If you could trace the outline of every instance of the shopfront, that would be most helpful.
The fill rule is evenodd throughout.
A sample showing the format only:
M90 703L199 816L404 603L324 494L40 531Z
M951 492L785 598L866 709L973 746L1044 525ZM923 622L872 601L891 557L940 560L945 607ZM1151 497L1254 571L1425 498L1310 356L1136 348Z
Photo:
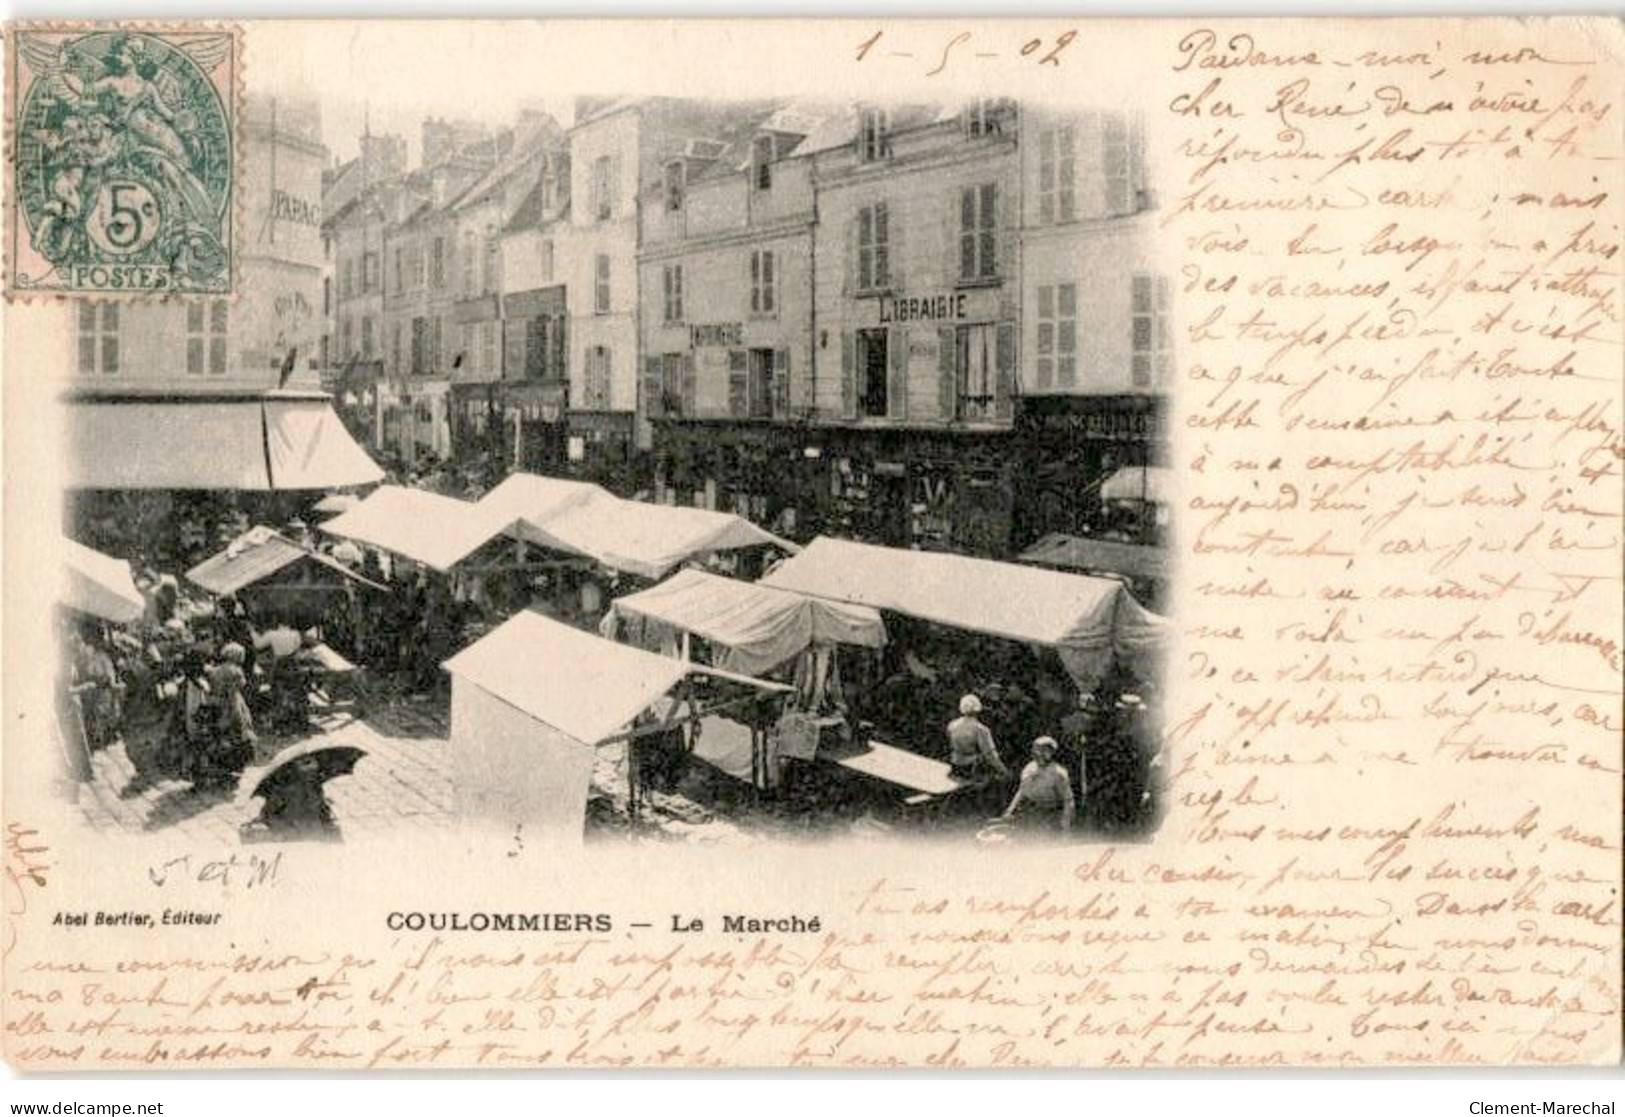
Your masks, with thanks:
M1105 396L1044 396L1021 399L1015 423L1020 460L1014 503L1015 546L1024 547L1052 532L1085 535L1111 534L1142 543L1155 542L1159 532L1155 511L1115 508L1102 498L1101 486L1116 472L1126 467L1166 465L1166 400L1158 395L1137 394Z

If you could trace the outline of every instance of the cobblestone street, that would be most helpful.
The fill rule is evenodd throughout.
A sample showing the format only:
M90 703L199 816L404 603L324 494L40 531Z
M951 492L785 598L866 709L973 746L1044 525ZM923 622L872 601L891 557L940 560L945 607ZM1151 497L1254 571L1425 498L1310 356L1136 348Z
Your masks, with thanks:
M200 792L181 780L163 780L142 788L121 742L94 753L94 778L80 788L80 805L93 825L137 832L176 831L194 838L235 845L241 842L239 827L256 817L261 802L251 796L254 786L285 750L309 742L357 746L367 752L352 774L331 780L325 787L341 832L350 836L385 832L404 826L449 827L453 821L453 797L447 754L447 721L444 711L427 701L391 701L358 719L349 714L317 714L315 733L302 737L261 738L255 764L245 771L235 792Z

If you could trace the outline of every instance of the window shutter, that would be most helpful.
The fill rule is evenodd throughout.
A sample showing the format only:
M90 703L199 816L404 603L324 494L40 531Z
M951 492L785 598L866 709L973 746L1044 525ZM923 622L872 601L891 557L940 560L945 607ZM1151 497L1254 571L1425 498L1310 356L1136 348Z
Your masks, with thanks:
M612 220L619 216L618 203L618 193L621 185L622 169L622 155L616 154L611 157L609 169L609 180L607 192L610 216Z
M943 326L938 328L939 354L939 409L941 418L950 421L956 417L958 392L956 327Z
M509 319L498 324L504 335L504 367L501 371L501 379L517 379L527 372L526 362L526 348L530 319Z
M996 231L997 255L994 274L1014 280L1020 275L1016 258L1019 247L1017 232L1018 220L1016 192L1009 179L998 181L996 206L998 227Z
M1012 321L1000 321L996 329L995 419L1007 422L1013 418L1013 399L1015 388L1015 327Z
M906 391L908 370L907 329L900 326L893 326L889 332L888 341L889 367L887 400L888 404L888 417L897 420L907 419Z
M886 245L886 255L888 263L888 279L887 286L893 291L902 291L906 289L906 276L902 251L903 222L898 214L891 213L889 204L881 203L882 208L886 215L887 240Z
M731 349L728 353L729 395L729 413L732 417L741 418L748 416L748 361L747 352L742 349Z
M850 331L842 331L841 339L841 416L848 420L856 418L856 398L854 336Z
M697 413L697 387L695 355L692 351L683 353L681 364L681 408L683 416L694 417Z
M662 356L646 356L643 383L643 399L645 415L650 418L665 415L664 390L662 372Z
M943 244L944 260L942 273L950 285L962 278L960 237L962 192L960 188L954 187L948 191L943 217Z
M858 218L856 214L846 222L845 233L845 256L844 281L842 289L842 295L851 296L859 289L858 274L859 269L858 254Z
M561 314L555 318L553 331L556 356L552 371L553 377L567 383L569 362L566 331L567 323L567 316Z
M789 418L790 408L790 395L789 376L790 354L787 348L778 348L774 353L773 385L772 396L773 418L782 420Z

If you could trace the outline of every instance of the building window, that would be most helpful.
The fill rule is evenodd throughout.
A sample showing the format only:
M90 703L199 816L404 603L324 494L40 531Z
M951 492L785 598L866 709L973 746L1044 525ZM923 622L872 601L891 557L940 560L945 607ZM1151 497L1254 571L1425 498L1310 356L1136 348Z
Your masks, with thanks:
M466 367L470 373L477 370L477 358L476 323L466 322L462 324L460 349L453 361L453 369L460 369Z
M112 302L99 303L86 301L80 304L78 314L78 357L79 373L89 375L113 375L119 372L119 304ZM187 305L202 307L197 302Z
M996 331L992 323L956 327L956 362L959 390L957 419L971 421L986 420L994 418L996 393Z
M1037 290L1037 386L1042 389L1054 386L1070 387L1076 384L1076 286L1073 282L1053 285L1040 285Z
M404 249L397 247L394 254L395 289L397 293L405 289Z
M323 312L324 316L332 313L332 281L331 277L323 277Z
M767 315L776 313L776 281L774 253L770 250L752 251L750 264L751 292L750 313Z
M586 362L583 405L586 410L608 410L610 406L611 356L610 350L603 346L593 346L588 349Z
M753 145L753 182L756 189L767 190L772 187L772 163L775 156L775 141L772 135L764 135L756 138Z
M481 371L487 376L494 376L499 372L498 339L498 324L493 320L481 324Z
M410 283L413 288L422 287L424 280L424 256L421 244L415 243L410 246L409 254L410 272Z
M428 320L424 317L414 317L411 323L411 372L415 375L422 375L427 371L429 337Z
M443 317L438 315L433 318L430 337L429 358L431 371L437 372L441 369L443 361L443 346L444 322Z
M403 331L401 322L397 320L391 325L391 342L390 369L393 374L399 374L402 370Z
M464 230L461 239L461 289L464 297L475 295L476 267L476 259L475 238L472 230Z
M772 418L773 402L775 351L770 348L756 348L748 351L748 417L755 419Z
M883 289L890 284L889 251L890 240L887 204L883 202L858 210L858 287L863 290Z
M445 238L437 235L432 242L432 260L431 275L432 285L437 288L444 287L446 278L445 257Z
M549 239L541 242L541 269L543 282L551 284L554 280L555 266L555 245L553 240Z
M1065 126L1039 131L1039 186L1038 195L1040 224L1074 221L1076 208L1075 185L1075 136L1073 126Z
M1171 368L1171 347L1169 341L1169 305L1168 286L1166 277L1141 273L1132 276L1131 329L1131 362L1132 384L1138 388L1168 383Z
M666 323L679 323L684 319L683 302L683 269L681 265L668 265L663 268L663 318Z
M1002 98L980 98L966 107L963 119L967 137L976 138L1003 135L1005 122L1010 108L1010 101Z
M363 291L370 292L377 289L379 280L379 258L376 252L365 252L362 258L362 277Z
M362 358L367 359L372 359L374 348L374 319L370 316L363 316L361 320L361 340Z
M609 220L613 212L613 204L611 174L611 160L609 156L601 156L594 160L591 187L591 211L597 221Z
M346 258L341 262L340 279L340 298L348 298L353 292L353 259Z
M489 293L497 291L499 287L500 265L500 242L494 225L487 225L484 234L483 291Z
M606 254L599 254L595 256L594 313L608 313L610 309L610 257Z
M859 155L861 160L865 162L879 161L889 155L889 143L887 135L887 115L884 110L876 108L863 109L860 115L859 144Z
M353 332L353 320L348 316L344 316L340 323L340 346L343 359L348 360L355 355L352 346Z
M680 160L674 160L666 165L664 180L665 207L668 212L678 212L682 210L685 181L685 164Z
M199 301L189 302L187 308L187 372L191 375L224 375L226 371L226 340L228 313L228 303L224 300L211 300L206 304Z
M549 347L548 320L546 316L534 316L525 322L525 345L524 374L525 378L535 380L544 379L548 374L548 351Z
M662 355L660 410L662 414L677 416L685 414L683 383L684 360L683 355L674 353Z
M885 418L888 414L888 331L881 329L858 329L856 339L857 375L861 415L870 418Z
M960 198L960 280L972 280L997 277L996 240L997 189L994 183L962 188Z
M1135 178L1135 160L1134 139L1126 119L1119 115L1114 114L1104 117L1102 124L1102 162L1106 210L1112 214L1130 214L1139 210Z

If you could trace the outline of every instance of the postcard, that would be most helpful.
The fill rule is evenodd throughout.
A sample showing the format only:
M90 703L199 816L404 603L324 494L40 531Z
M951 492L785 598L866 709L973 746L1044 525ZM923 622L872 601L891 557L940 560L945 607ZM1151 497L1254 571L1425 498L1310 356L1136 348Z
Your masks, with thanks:
M1607 19L242 21L11 24L4 33L4 1056L16 1070L771 1068L1173 1069L1612 1065L1621 1059L1622 608L1621 24Z

